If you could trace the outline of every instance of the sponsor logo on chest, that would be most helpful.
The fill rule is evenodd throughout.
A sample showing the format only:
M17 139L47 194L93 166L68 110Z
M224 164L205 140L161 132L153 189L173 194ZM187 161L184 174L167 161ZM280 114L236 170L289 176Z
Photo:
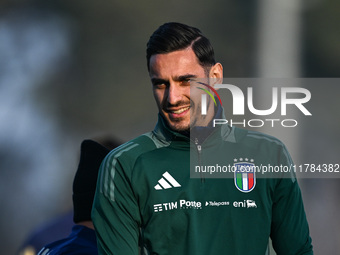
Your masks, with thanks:
M154 212L158 212L171 210L178 209L202 209L202 204L201 202L185 200L183 199L178 201L165 203L157 204L154 205Z
M257 208L257 204L256 204L255 200L245 199L247 200L230 202L228 201L223 201L219 202L215 201L206 201L204 202L181 199L181 200L173 202L162 203L156 204L153 205L153 211L157 213L159 212L176 210L180 209L184 210L191 209L203 209L207 207L228 207L232 205L231 209L232 208Z

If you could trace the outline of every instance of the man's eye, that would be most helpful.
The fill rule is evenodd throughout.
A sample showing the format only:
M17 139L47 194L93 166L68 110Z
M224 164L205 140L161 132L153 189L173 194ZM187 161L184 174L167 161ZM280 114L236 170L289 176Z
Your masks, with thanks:
M166 86L166 84L164 83L159 82L161 83L155 83L153 84L154 88L161 89L161 88L165 88Z
M183 84L181 85L189 86L191 81L191 79L186 79L181 82Z

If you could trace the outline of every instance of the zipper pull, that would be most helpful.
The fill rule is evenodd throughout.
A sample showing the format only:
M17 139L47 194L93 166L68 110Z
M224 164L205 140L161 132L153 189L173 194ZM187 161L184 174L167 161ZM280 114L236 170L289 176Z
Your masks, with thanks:
M197 148L199 153L201 153L201 146L202 145L198 144L198 138L195 138L195 144Z
M198 152L198 161L200 165L201 163L201 145L199 143L198 138L195 138L195 144L197 148ZM201 183L203 184L205 181L205 179L202 172L200 173L201 177Z

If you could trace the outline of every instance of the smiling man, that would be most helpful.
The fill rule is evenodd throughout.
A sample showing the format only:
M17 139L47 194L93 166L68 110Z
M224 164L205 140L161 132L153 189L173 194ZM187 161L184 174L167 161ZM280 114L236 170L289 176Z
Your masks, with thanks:
M97 235L99 254L130 255L144 254L205 255L237 254L244 255L261 255L268 254L268 242L271 237L275 251L279 254L313 254L310 236L299 187L294 176L289 175L274 179L267 178L257 179L253 176L239 179L236 175L230 178L210 179L203 175L198 178L190 178L191 162L231 165L238 159L248 161L242 166L253 166L255 161L259 164L283 165L287 166L293 163L285 147L278 139L262 134L223 125L212 129L211 119L224 117L223 109L219 106L215 106L212 99L207 99L207 115L201 115L201 96L204 90L194 88L206 88L204 84L212 86L223 78L223 69L221 64L215 61L213 49L208 39L196 28L178 23L166 23L157 29L150 38L147 47L147 64L152 84L153 93L159 110L158 123L152 132L144 134L112 151L104 160L101 166L92 213L92 217ZM193 148L195 153L189 154ZM200 83L203 78L206 82Z
M191 85L190 81L197 79L208 78L222 78L223 76L222 67L220 63L215 64L214 62L210 63L205 66L199 63L191 44L185 49L167 53L153 55L150 57L149 72L153 86L153 91L156 102L158 106L159 112L172 130L180 132L188 132L192 126L207 126L212 118L203 118L200 116L201 108L201 93L194 95L190 95ZM209 110L210 114L205 115L211 117L214 110L213 101L210 100Z

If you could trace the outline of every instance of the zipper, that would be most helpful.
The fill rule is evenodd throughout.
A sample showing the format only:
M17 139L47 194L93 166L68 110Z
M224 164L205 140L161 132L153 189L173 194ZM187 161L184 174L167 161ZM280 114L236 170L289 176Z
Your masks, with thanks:
M197 138L195 138L195 144L197 149L198 155L198 161L200 167L201 165L201 159L202 147L199 143ZM205 177L204 177L202 172L200 173L201 179L201 183L204 183L205 181Z

